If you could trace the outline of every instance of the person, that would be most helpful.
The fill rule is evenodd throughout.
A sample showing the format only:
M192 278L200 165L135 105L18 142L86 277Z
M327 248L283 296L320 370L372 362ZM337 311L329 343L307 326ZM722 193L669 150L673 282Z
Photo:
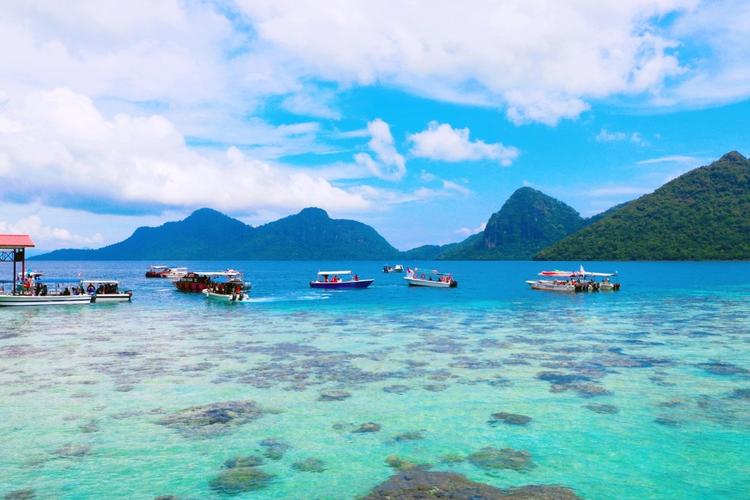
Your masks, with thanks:
M353 278L355 282L356 281L359 281L359 278L357 274L355 274Z
M63 296L69 296L71 294L69 288L67 287L65 287L62 293Z
M93 295L95 291L95 288L93 284L91 283L89 283L86 290L89 295Z

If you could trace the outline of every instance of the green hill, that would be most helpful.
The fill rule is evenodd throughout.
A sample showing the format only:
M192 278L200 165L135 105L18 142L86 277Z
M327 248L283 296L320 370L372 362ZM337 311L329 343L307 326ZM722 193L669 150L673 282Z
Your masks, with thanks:
M499 260L504 259L513 260L530 259L540 250L574 232L584 226L586 222L573 208L558 200L530 187L522 187L514 192L498 212L492 215L483 231L446 250L439 255L439 259L454 260Z
M126 240L100 249L88 250L65 249L34 257L40 260L259 260L265 259L286 260L325 259L392 259L400 253L371 227L355 221L331 219L325 211L315 208L308 208L295 215L254 228L214 210L205 208L196 211L184 220L176 222L170 222L158 227L143 227L138 229Z
M733 260L750 258L750 161L737 152L730 152L714 163L693 170L669 182L655 191L629 203L576 233L539 252L534 258L544 260Z

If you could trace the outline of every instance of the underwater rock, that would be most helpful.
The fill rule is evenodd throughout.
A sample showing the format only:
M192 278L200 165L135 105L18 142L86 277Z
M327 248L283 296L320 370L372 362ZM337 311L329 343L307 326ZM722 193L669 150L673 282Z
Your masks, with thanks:
M175 495L162 495L155 497L154 500L179 500L179 497Z
M427 384L423 386L424 389L431 392L440 392L446 390L449 386L446 384Z
M56 456L64 458L79 458L88 455L91 449L91 447L87 445L77 445L72 443L63 446L55 450L54 453Z
M673 400L664 401L657 404L658 407L667 408L674 408L680 406L686 405L686 401L678 399L671 399Z
M308 458L301 461L296 462L291 466L295 469L302 472L309 472L320 473L325 471L325 464L322 460L314 458Z
M4 495L4 500L32 500L36 498L34 490L30 488L25 488L9 492Z
M95 420L91 420L87 423L79 426L79 430L84 433L92 433L100 431L100 428L97 421Z
M570 385L579 382L592 380L589 376L578 374L553 371L543 371L536 374L537 379L549 382L555 385Z
M509 448L499 449L489 446L471 454L466 458L469 462L478 467L488 470L509 469L519 471L524 471L534 467L531 455L528 451L522 450L516 450Z
M550 485L530 485L517 488L501 489L482 483L472 481L460 474L448 472L438 472L428 471L417 468L393 475L387 480L374 488L362 500L409 500L441 498L459 500L573 500L580 499L572 490L566 487Z
M580 397L589 398L599 396L611 395L613 393L602 386L592 383L586 382L584 383L556 384L552 384L550 388L551 392L556 393L574 390Z
M528 424L532 419L531 417L525 415L509 413L505 412L500 412L492 414L488 424L495 425L501 422L510 425L520 426L524 426Z
M371 422L366 422L368 423L363 423L356 429L351 432L354 433L372 433L381 431L381 426L379 424Z
M398 384L394 384L396 385L387 386L383 388L383 392L390 393L399 394L403 394L409 391L410 390L409 386Z
M615 414L619 412L619 410L616 406L609 404L589 404L584 407L596 413L603 414Z
M216 491L225 494L234 495L245 492L252 491L264 488L275 477L255 467L234 467L222 471L210 481L210 487Z
M175 429L186 435L198 435L209 436L222 433L261 417L265 412L253 401L230 401L220 402L186 408L163 418L156 423Z
M750 388L741 388L739 389L734 389L730 396L728 396L732 399L734 399L745 400L750 401Z
M394 436L394 441L399 442L410 441L421 440L425 439L421 431L408 431Z
M352 432L355 428L356 430L356 425L352 423L348 422L337 422L332 425L332 429L333 429L339 432Z
M445 454L440 457L440 463L452 464L465 462L466 458L459 454L455 453L448 453L450 454Z
M272 460L280 460L284 455L291 447L290 445L283 441L272 438L267 438L259 442L260 446L265 448L264 456Z
M417 469L425 470L430 468L432 466L429 464L417 464L407 460L402 459L396 455L390 455L385 459L385 463L390 467L399 470L404 471L413 469Z
M678 427L682 424L679 421L670 417L662 416L661 416L654 419L654 422L660 425L666 426L669 427Z
M697 364L695 365L709 373L719 375L741 375L750 374L750 370L738 366L730 363L712 360L711 361Z
M325 390L321 391L319 396L318 401L342 401L352 396L349 392L342 390Z
M246 467L256 467L262 465L264 462L263 457L252 455L248 456L240 457L234 457L225 461L223 465L225 468Z

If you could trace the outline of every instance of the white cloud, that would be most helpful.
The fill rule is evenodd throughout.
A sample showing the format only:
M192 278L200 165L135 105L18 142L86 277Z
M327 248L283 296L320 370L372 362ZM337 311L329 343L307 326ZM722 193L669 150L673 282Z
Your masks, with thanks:
M389 125L381 119L378 118L368 123L367 128L370 135L370 140L367 145L375 155L376 160L368 153L359 153L354 156L355 163L365 168L374 175L386 180L398 180L402 178L406 172L406 163L404 158L396 149Z
M486 228L486 223L483 223L478 226L474 228L463 227L457 230L456 233L466 237L476 234L482 231Z
M636 163L640 165L645 165L669 163L675 163L689 165L698 165L705 160L698 157L686 155L669 155L665 156L641 160Z
M288 111L298 115L337 120L341 119L341 113L333 108L330 103L334 96L328 92L300 92L291 95L282 100L281 106Z
M332 209L361 210L370 206L370 201L351 191L333 185L323 178L286 167L248 158L236 148L230 147L223 156L203 155L186 146L184 138L170 121L159 115L143 117L120 114L111 119L105 118L88 98L66 89L29 94L22 99L11 99L0 111L0 121L6 125L0 135L0 157L14 167L0 170L0 192L17 196L40 197L53 205L64 192L66 199L104 199L123 204L156 204L166 206L191 206L206 205L225 210L264 208L299 208L313 205Z
M31 235L37 247L49 249L64 246L75 246L100 244L104 241L101 233L96 233L90 236L82 236L74 233L67 229L44 224L40 216L36 215L30 215L20 219L14 223L9 223L5 221L0 221L0 233L18 233Z
M239 0L240 9L254 27L260 41L303 74L346 85L384 84L398 87L417 94L449 101L506 106L509 118L518 123L533 121L553 125L561 119L573 118L589 107L587 101L615 95L658 91L669 78L680 75L684 71L673 51L676 41L664 34L654 22L658 17L695 7L697 0L641 0L592 3L588 1L524 0L473 2L471 8L446 0L429 3L385 1L372 3L365 0L330 2L279 0Z
M411 152L413 156L443 161L452 162L475 160L494 160L505 166L510 165L520 154L517 148L510 146L505 146L501 143L486 143L480 140L471 141L469 128L455 129L449 124L445 123L441 124L436 121L431 121L426 130L410 135L409 140L412 144Z
M634 144L641 145L645 145L646 143L642 136L639 132L630 132L612 131L602 128L595 138L597 142L617 142L628 141Z
M644 194L653 190L653 188L633 185L609 185L585 190L584 196L591 197L629 196L632 196Z

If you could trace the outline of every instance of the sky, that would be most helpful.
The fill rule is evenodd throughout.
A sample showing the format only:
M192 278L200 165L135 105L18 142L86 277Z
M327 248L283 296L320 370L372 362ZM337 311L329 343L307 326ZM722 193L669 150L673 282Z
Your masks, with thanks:
M372 225L398 249L459 241L477 231L517 188L528 185L566 202L587 217L649 192L686 171L711 162L732 149L750 155L750 2L730 0L540 0L470 1L262 0L198 1L158 0L53 2L4 2L0 19L0 232L30 233L40 249L99 247L125 239L136 227L180 219L199 207L212 207L256 226L311 206L325 208L333 218L352 218Z

